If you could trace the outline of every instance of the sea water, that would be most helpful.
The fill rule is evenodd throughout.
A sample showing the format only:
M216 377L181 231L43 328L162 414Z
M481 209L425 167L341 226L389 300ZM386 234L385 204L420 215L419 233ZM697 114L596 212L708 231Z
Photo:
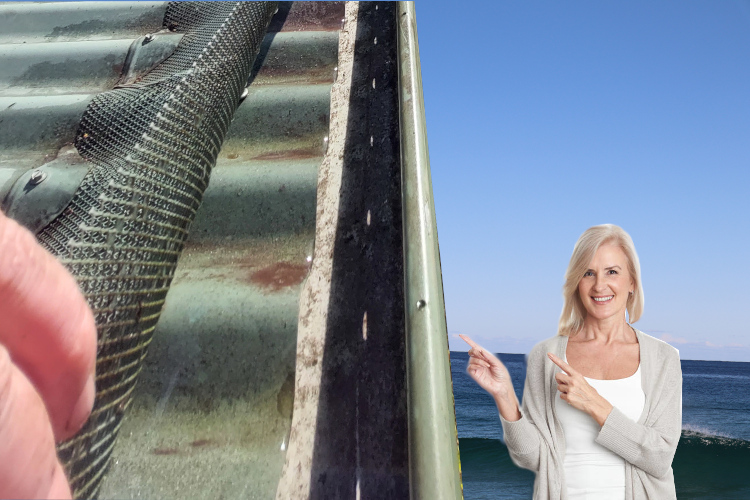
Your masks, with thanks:
M708 500L721 499L750 500L750 363L683 360L683 431L673 463L673 467L678 500L695 499ZM512 463L502 439L502 430L494 402L466 373L468 355L464 352L450 352L464 492L465 500L514 499L531 499L534 476L532 472L518 468ZM520 401L525 377L525 356L520 354L498 354L510 372L514 388Z

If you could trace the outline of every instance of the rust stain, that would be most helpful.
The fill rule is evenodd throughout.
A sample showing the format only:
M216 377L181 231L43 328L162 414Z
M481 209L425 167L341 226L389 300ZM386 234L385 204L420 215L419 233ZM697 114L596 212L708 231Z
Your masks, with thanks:
M293 264L288 262L278 262L250 274L250 282L273 291L278 291L282 289L300 284L304 279L308 272L308 265Z
M176 455L181 454L179 450L175 448L156 448L152 450L152 454L157 455Z
M190 443L190 446L195 447L202 447L215 444L213 440L209 439L199 439Z
M308 159L322 156L322 146L321 148L309 149L311 148L269 152L257 156L253 159L260 160L296 159Z
M307 69L287 68L264 65L257 73L253 81L253 85L272 85L282 83L287 84L305 84L309 85L324 84L330 84L334 82L334 71L332 65L327 65L321 68Z
M122 63L117 63L119 64L114 64L112 67L114 77L115 76L120 79L123 75L124 64Z

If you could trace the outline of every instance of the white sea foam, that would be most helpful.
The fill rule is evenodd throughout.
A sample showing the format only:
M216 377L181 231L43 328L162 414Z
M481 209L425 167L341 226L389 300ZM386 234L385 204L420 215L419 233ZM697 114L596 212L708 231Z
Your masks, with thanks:
M736 437L729 434L711 429L710 428L696 425L687 424L683 424L682 429L685 432L697 434L722 438L737 439Z
M696 373L683 373L683 378L709 378L732 379L740 379L745 380L750 379L750 376L744 375L728 375L718 374Z

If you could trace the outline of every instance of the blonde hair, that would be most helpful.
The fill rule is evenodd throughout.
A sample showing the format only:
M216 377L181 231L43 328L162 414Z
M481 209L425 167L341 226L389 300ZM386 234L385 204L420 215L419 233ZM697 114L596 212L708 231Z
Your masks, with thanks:
M596 252L603 244L614 243L622 249L628 260L628 270L634 285L633 293L628 297L626 307L630 323L635 323L642 315L644 304L644 295L642 286L639 260L632 240L628 233L618 226L611 224L604 224L589 228L579 238L574 248L565 276L565 282L563 286L564 303L558 326L558 335L566 336L576 333L583 327L586 311L578 293L579 283L587 269Z

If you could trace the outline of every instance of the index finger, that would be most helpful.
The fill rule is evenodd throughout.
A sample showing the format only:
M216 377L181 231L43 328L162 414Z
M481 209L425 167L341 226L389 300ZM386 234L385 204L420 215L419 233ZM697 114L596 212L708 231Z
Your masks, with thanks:
M577 373L575 369L572 368L569 364L552 353L547 353L550 360L559 367L566 373L570 375Z
M472 341L469 337L459 333L459 337L467 343L473 348L478 349L482 349L479 345Z
M39 245L32 234L0 211L0 341L9 352L12 362L24 372L43 398L57 441L71 436L82 426L91 410L94 398L94 377L97 335L93 315L74 278L52 255Z

